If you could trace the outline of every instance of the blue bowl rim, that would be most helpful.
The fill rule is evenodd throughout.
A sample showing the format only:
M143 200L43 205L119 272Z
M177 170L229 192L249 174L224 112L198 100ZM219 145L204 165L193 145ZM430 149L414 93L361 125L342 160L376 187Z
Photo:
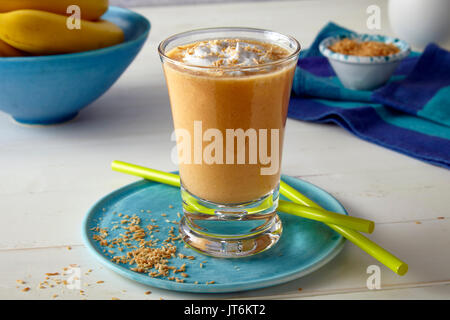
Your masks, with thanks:
M349 35L340 35L328 37L321 41L319 45L319 50L321 54L329 59L337 60L343 62L355 64L374 64L391 63L399 61L408 56L411 50L410 45L406 42L397 38L382 35L366 34L351 34ZM361 56L347 55L335 52L328 48L329 46L340 40L345 39L343 38L357 39L361 41L374 41L393 44L399 48L400 52L392 55L384 56Z
M122 43L112 46L100 49L86 51L82 52L63 54L52 55L38 56L14 57L0 57L0 63L5 62L11 63L16 62L35 62L40 61L42 62L52 60L50 61L85 57L99 55L132 45L141 42L147 38L151 28L151 24L149 20L144 16L134 11L127 9L115 6L109 6L107 13L108 12L113 11L136 15L143 20L146 26L144 32L134 40L125 41Z

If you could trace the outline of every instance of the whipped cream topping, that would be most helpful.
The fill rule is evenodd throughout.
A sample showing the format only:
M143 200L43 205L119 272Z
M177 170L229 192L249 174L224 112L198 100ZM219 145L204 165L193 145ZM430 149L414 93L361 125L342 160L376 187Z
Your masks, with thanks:
M265 46L261 44L248 42L244 40L234 39L227 39L225 40L218 40L202 41L186 47L180 47L182 61L190 65L209 67L217 67L248 66L256 66L278 60L287 55L287 51L277 46L269 45Z

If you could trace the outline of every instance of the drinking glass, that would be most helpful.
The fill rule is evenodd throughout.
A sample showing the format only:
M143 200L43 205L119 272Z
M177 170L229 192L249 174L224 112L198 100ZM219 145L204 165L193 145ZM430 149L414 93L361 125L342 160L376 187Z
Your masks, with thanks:
M201 253L218 257L244 257L264 251L275 245L282 233L282 224L276 212L278 202L282 148L288 107L293 77L300 50L299 42L291 37L272 31L249 28L211 28L190 31L174 35L161 42L158 48L166 78L175 130L174 137L177 143L177 152L181 183L181 193L184 213L179 226L179 230L185 243ZM252 44L263 50L273 50L269 47L286 49L287 54L280 59L265 63L248 65L195 65L173 57L171 50L182 50L195 42L226 39Z

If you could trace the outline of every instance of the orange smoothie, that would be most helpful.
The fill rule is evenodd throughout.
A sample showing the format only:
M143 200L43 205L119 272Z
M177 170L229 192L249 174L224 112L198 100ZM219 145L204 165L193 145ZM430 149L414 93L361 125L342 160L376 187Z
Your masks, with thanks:
M260 198L272 192L279 185L283 140L288 106L296 59L287 60L291 53L289 50L275 44L246 39L217 39L197 42L173 48L166 53L169 58L163 65L167 82L178 146L180 176L184 188L197 197L219 204L232 204L249 202Z

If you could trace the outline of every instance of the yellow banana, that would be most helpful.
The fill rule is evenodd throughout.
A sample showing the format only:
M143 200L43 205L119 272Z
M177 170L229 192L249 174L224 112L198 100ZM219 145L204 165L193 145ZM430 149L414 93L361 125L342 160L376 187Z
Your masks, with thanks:
M21 51L16 49L5 42L0 40L0 57L16 57L25 56L25 53Z
M118 44L124 41L124 35L122 30L113 23L106 21L93 22L89 21L81 21L81 29L70 29L67 25L68 18L66 16L35 10L19 10L0 14L0 39L12 46L26 52L39 55L58 54L79 52L98 49Z
M86 20L96 20L107 11L109 2L108 0L0 0L0 13L17 10L28 9L41 10L64 15L67 15L67 8L72 5L76 5L80 7L81 11L81 19Z

